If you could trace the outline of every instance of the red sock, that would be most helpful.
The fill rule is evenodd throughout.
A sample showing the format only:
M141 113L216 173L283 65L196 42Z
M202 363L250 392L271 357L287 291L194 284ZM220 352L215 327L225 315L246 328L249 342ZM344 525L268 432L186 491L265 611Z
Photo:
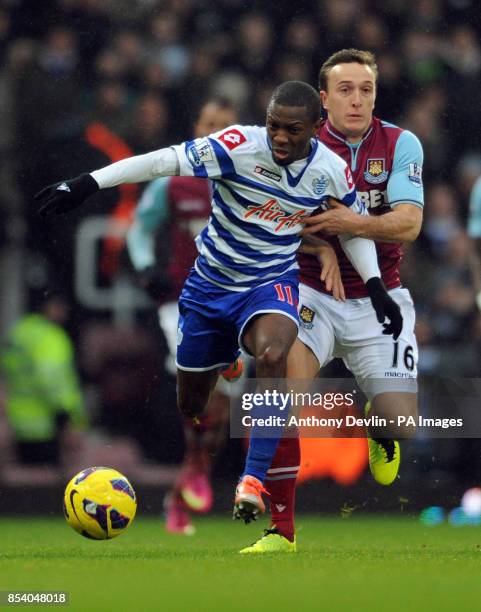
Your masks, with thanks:
M295 531L294 521L295 505L295 495L296 479L300 464L300 444L299 437L294 438L285 438L280 441L271 466L267 473L265 484L266 488L270 495L269 500L272 520L272 524L276 526L280 534L293 542Z
M227 438L229 407L229 398L215 390L211 395L206 411L195 420L191 418L184 418L185 452L183 468L179 474L179 481L182 482L182 471L191 469L210 473L212 461L224 447Z

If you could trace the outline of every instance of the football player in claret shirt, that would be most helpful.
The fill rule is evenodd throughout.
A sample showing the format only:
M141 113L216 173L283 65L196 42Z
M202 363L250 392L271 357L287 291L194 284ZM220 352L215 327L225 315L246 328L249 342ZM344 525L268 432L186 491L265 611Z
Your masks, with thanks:
M417 372L418 350L414 333L415 315L413 303L408 290L402 287L399 272L402 255L401 243L414 241L420 232L423 214L422 147L415 134L373 116L376 94L377 68L374 56L369 52L346 48L334 54L321 66L319 84L322 105L328 116L318 131L318 139L348 163L360 198L370 214L366 216L353 215L348 208L332 201L330 210L307 218L305 234L313 233L330 241L337 254L347 301L343 303L333 301L319 277L319 264L314 256L300 253L299 334L289 354L287 376L293 379L314 378L322 367L335 357L341 357L369 399L365 411L387 420L388 428L368 429L369 458L370 468L376 481L383 485L391 484L397 476L400 463L399 437L410 437L414 428L397 427L397 415L417 416ZM281 441L266 477L273 527L266 535L242 552L253 553L291 551L294 540L294 506L295 482L300 462L299 439L287 438ZM365 285L340 248L336 236L344 232L375 240L382 280L393 299L400 305L403 318L403 327L399 339L384 335L369 302Z
M186 418L201 419L220 370L236 360L240 345L254 358L257 380L277 380L285 378L288 353L298 334L298 265L296 259L303 219L333 198L360 215L365 210L358 200L347 163L315 138L320 125L320 99L315 89L303 82L288 81L275 88L268 105L266 127L234 125L218 133L147 154L126 159L101 169L45 188L35 196L41 205L39 212L45 216L63 214L80 205L96 191L124 183L146 181L161 176L194 176L214 179L211 213L208 224L197 238L199 255L182 291L179 303L179 321L177 333L177 398L180 411ZM235 494L234 516L249 521L265 509L261 497L265 475L282 433L282 426L269 432L269 438L253 426L245 469ZM340 238L343 248L365 282L371 303L380 321L387 319L385 332L396 338L402 330L402 318L399 307L382 285L373 241L344 234ZM261 393L277 390L268 384L259 388ZM269 411L268 400L262 407Z
M136 209L134 221L127 234L127 244L130 257L139 276L140 284L155 302L159 304L158 313L160 326L164 334L168 350L165 366L169 374L176 375L175 359L177 343L178 301L180 293L198 254L195 238L206 226L211 210L212 186L210 182L198 177L182 176L160 177L148 185L142 194ZM235 380L242 374L242 361L239 357L237 362L222 373L222 378L210 397L203 429L195 428L191 419L184 419L184 428L186 451L182 465L173 488L165 497L166 531L191 535L194 531L189 512L204 513L210 510L213 498L210 477L212 458L224 445L227 431L230 384L223 382L233 380L232 373L236 373ZM230 102L221 98L212 98L202 104L194 128L194 137L202 138L236 123L237 113ZM157 249L156 244L160 239L161 247Z

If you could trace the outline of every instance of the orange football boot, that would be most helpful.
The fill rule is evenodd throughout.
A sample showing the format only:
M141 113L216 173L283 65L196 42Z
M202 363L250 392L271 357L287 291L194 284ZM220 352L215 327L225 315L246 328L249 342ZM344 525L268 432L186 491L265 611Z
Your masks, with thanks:
M241 480L237 486L235 496L233 515L233 520L242 519L247 524L253 520L257 520L258 516L265 512L265 505L262 498L262 493L268 493L260 481L254 477L246 475Z

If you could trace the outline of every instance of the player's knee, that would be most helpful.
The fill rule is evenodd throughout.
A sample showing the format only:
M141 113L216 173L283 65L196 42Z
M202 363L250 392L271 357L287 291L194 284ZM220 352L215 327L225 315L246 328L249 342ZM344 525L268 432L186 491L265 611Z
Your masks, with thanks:
M258 377L271 377L284 376L287 363L287 358L288 352L286 348L280 344L271 344L265 348L257 358L256 361L256 371Z

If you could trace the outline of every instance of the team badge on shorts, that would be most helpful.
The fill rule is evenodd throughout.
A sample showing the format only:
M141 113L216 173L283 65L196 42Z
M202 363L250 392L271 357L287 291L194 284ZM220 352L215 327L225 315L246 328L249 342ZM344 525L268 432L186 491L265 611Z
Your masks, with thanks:
M385 160L382 158L372 158L367 160L366 170L364 173L364 179L368 182L373 184L377 184L382 182L386 180L388 176L388 173L385 169Z
M313 320L316 312L304 305L302 305L299 312L300 324L304 329L313 329Z

